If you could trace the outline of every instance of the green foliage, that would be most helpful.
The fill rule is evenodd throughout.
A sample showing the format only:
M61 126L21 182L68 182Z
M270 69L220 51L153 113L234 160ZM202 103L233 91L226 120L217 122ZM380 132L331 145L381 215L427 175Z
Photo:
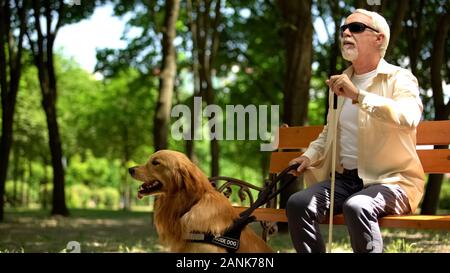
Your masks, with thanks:
M48 12L53 16L57 15L57 17L60 21L60 26L62 26L75 23L81 20L88 18L93 12L96 7L105 3L105 0L95 0L93 1L82 1L82 5L69 5L67 2L69 1L37 1L41 3L39 4L41 17L45 16L46 9L48 6ZM30 20L34 20L33 15L34 13L28 15Z
M118 187L120 178L120 164L119 160L111 161L106 158L96 158L88 149L84 155L84 159L78 154L74 155L71 159L68 167L66 171L66 177L67 185L83 184L88 186L109 187Z
M78 184L71 186L67 187L67 192L66 190L67 195L66 200L67 198L67 204L69 208L86 208L88 207L88 203L90 200L91 194L91 190L86 186L82 184Z
M15 109L13 128L14 134L14 147L18 150L21 155L25 155L30 160L34 160L38 158L47 157L49 153L48 142L47 128L45 115L41 105L41 97L37 75L37 70L34 66L28 65L24 65L22 71L22 76L20 82L20 91L18 92L17 103ZM24 60L29 61L30 56L26 55Z
M384 251L388 253L410 253L417 252L415 248L416 243L409 243L403 239L395 239L397 240L393 240L387 247L385 247Z
M30 184L25 181L20 180L16 181L16 185L14 185L14 181L8 180L5 185L5 202L8 207L14 207L23 206L28 200L28 205L42 204L44 197L44 188L38 184ZM52 185L47 183L47 187L46 200L47 204L51 204ZM14 191L14 186L16 188Z
M78 107L89 106L81 112L77 111L76 118L77 130L72 127L72 132L76 130L78 135L77 138L81 143L82 147L91 149L95 155L102 156L108 156L126 161L134 157L134 154L141 145L151 145L151 141L150 137L152 128L151 124L153 107L155 99L153 85L141 77L137 71L131 70L122 72L113 79L106 79L100 88L90 93L84 92L86 96L84 101L77 105Z
M98 62L96 66L96 71L100 71L106 77L113 77L122 71L127 70L132 67L142 73L147 75L156 68L158 67L161 60L161 45L160 41L162 36L161 30L164 18L164 1L144 1L114 0L114 11L115 15L123 17L129 12L133 14L127 22L123 36L123 40L126 40L128 45L125 49L111 49L107 48L97 50L97 56ZM128 35L131 30L140 32L140 35Z
M74 184L76 185L69 186L66 191L67 197L67 203L69 208L89 208L112 209L118 209L119 207L120 196L117 188L110 187L92 188L82 184Z
M112 187L104 187L96 191L95 195L99 205L98 208L107 209L118 209L119 207L119 200L120 198L119 193L117 189Z

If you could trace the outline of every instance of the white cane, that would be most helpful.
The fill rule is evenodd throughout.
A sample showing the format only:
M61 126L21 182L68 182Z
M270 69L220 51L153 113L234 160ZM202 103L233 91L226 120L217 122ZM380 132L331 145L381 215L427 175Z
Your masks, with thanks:
M338 95L334 94L333 103L332 121L333 135L332 152L332 156L331 179L330 202L329 230L328 237L328 253L332 253L332 237L333 227L334 205L335 182L336 161L336 157L337 127L337 96Z

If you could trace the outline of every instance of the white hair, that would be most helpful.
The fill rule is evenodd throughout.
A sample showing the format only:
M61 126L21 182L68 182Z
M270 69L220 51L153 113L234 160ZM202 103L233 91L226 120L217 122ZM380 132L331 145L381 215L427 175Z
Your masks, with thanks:
M380 53L382 58L383 58L385 54L388 47L390 36L390 29L388 24L386 20L383 16L376 12L370 11L363 9L357 9L352 13L360 13L365 15L371 18L372 22L372 27L379 31L380 33L384 34L384 39L382 44L380 48Z

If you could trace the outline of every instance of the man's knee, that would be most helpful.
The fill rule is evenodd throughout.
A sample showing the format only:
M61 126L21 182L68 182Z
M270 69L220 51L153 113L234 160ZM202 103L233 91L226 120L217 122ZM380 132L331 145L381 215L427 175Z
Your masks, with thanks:
M304 215L307 211L310 204L311 198L312 197L308 196L305 192L300 191L290 196L287 202L286 207L286 213L289 219L290 216L296 217L294 216Z
M354 196L346 200L343 205L343 211L345 218L358 218L362 216L363 214L367 214L371 212L369 208L370 204L369 202L369 198L366 196L360 195L362 196Z

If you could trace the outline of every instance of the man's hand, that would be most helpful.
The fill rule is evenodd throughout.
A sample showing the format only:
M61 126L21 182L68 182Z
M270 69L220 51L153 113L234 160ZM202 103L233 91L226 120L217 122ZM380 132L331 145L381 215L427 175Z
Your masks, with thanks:
M295 170L290 171L289 173L294 175L297 176L299 175L307 169L310 165L310 159L307 157L305 156L301 156L294 159L289 162L289 166L293 165L297 163L300 164L298 168Z
M358 99L359 91L356 87L351 81L346 74L342 74L340 75L334 75L330 77L331 78L326 81L326 83L335 94L339 96L343 96L349 98L353 100L357 100Z

